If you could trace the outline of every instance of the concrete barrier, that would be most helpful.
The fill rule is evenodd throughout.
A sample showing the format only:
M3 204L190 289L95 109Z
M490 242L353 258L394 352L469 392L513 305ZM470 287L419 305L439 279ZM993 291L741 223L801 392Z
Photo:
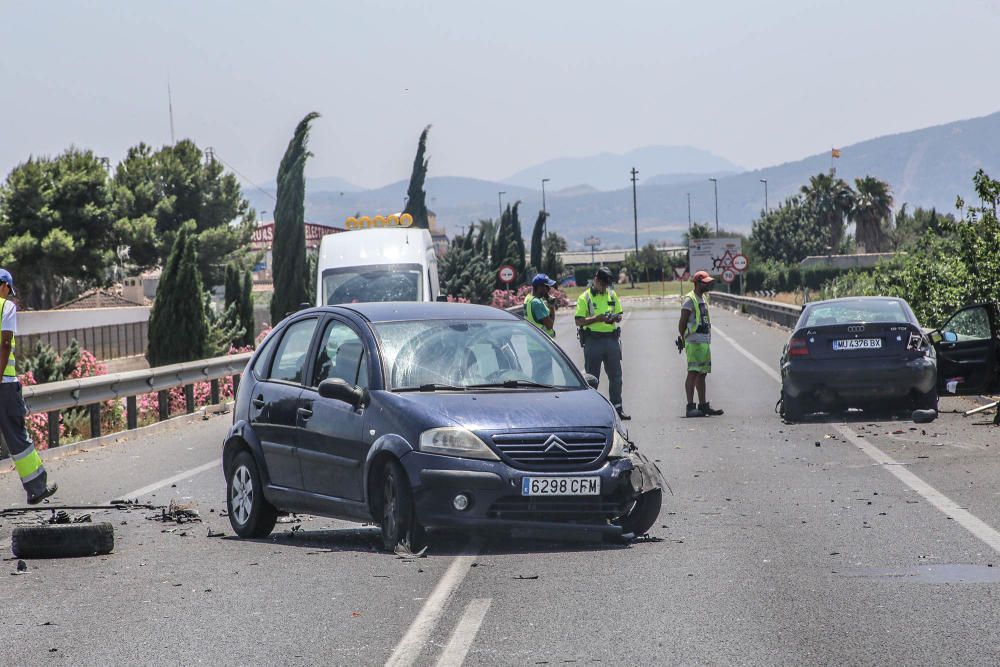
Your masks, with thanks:
M709 297L710 303L722 306L740 313L752 316L790 330L794 328L801 314L803 307L754 298L713 292Z

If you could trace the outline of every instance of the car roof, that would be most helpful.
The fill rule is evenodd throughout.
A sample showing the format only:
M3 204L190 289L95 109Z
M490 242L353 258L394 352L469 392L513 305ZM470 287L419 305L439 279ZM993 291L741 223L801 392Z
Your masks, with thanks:
M374 302L372 303L355 303L320 307L312 310L327 312L337 312L350 311L373 323L399 321L428 320L519 320L516 316L502 309L481 305L441 302Z
M864 301L893 301L908 305L904 299L898 297L882 296L858 296L854 297L844 297L819 301L808 302L803 308L807 308L815 306L828 305L847 302Z

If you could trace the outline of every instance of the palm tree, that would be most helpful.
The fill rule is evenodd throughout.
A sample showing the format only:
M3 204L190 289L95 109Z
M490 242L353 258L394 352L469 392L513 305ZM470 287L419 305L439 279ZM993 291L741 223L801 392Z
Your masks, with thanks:
M893 199L887 183L871 176L866 176L855 180L856 192L850 215L856 226L855 234L858 245L867 252L878 252L886 248L886 239L882 224L890 217Z
M804 185L801 189L806 205L811 209L819 226L829 234L829 246L833 252L838 252L843 243L845 220L852 209L854 194L847 182L830 174L821 173L811 177L808 185Z

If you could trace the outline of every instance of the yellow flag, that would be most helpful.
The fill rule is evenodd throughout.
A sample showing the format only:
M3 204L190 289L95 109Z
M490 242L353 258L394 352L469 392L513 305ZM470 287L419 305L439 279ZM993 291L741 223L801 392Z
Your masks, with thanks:
M832 158L840 158L841 156L841 150L836 148L831 149L831 154Z

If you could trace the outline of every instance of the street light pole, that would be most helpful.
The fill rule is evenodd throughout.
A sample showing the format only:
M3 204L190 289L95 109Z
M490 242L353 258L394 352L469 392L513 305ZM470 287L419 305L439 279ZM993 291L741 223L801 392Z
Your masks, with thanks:
M759 179L762 184L763 182L764 189L765 205L764 210L766 214L768 211L768 183L767 179Z
M502 191L498 192L498 205L500 214L500 218L502 218L503 210L501 196L507 193L505 191Z
M717 182L717 178L713 177L709 179L712 183L713 181L715 204L715 210L716 232L716 236L719 237L719 229L718 206L718 199Z
M631 177L633 193L633 205L634 223L635 245L636 260L638 261L639 252L637 226L637 209L636 186L638 171L633 167L631 171Z

